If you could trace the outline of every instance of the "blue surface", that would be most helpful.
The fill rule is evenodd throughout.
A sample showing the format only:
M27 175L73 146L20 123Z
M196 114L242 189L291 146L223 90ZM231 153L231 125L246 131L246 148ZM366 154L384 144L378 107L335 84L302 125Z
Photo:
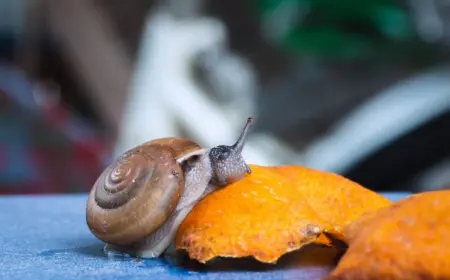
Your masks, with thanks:
M260 271L232 271L228 270L216 271L207 271L187 268L168 258L164 258L153 260L140 260L125 258L107 258L103 252L103 244L93 237L86 226L85 217L85 209L86 195L65 195L63 196L24 196L0 197L0 220L2 227L0 235L1 248L0 253L0 279L6 279L10 280L19 279L25 280L48 279L68 280L73 279L125 279L129 280L142 279L201 279L205 280L238 279L264 280L279 279L317 279L327 271L322 268L297 268ZM398 200L407 194L385 194L390 200Z

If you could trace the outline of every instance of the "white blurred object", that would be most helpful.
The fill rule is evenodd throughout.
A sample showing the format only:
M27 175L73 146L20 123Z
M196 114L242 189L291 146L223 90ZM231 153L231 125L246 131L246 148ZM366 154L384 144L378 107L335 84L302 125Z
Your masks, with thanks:
M303 155L305 164L311 167L341 173L352 167L365 157L369 155L420 125L445 112L450 110L450 67L442 67L421 74L399 83L376 95L355 109L336 125L334 130L317 141L313 142Z
M241 132L247 117L254 117L255 111L249 103L254 104L254 97L256 82L249 64L241 63L235 56L233 61L218 68L217 73L212 77L216 80L220 78L220 72L226 78L225 70L240 68L240 81L230 78L223 83L234 83L231 98L239 98L238 92L249 95L244 98L250 101L244 103L232 102L233 106L227 106L221 102L214 102L193 79L191 65L198 54L212 48L225 45L227 35L224 26L220 21L210 18L197 17L186 19L177 18L164 9L157 9L146 21L139 57L135 66L135 73L129 98L126 105L115 153L116 157L132 147L155 138L181 135L180 126L190 137L204 147L210 147L220 144L233 144ZM293 154L275 138L266 135L260 136L253 134L249 138L243 153L248 162L268 165L279 164L285 161L285 155ZM275 149L268 149L268 147L279 147ZM222 87L220 94L225 92Z
M230 118L232 123L241 123L243 118L255 111L255 100L258 82L256 78L255 72L249 62L242 57L233 53L227 49L227 47L222 41L219 45L211 46L206 50L198 54L194 64L200 69L203 83L211 89L208 92L220 105L224 113Z

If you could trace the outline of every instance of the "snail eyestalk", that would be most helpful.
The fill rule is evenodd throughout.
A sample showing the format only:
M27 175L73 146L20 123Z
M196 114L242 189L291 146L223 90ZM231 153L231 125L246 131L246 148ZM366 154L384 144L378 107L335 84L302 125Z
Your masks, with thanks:
M248 118L246 123L241 134L236 142L232 147L232 148L240 153L241 152L242 152L245 142L247 138L248 132L250 127L253 122L253 118Z

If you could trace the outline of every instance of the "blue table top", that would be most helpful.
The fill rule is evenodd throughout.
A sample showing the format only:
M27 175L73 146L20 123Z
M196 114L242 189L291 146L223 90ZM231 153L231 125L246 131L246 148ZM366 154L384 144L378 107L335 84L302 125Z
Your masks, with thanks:
M202 269L194 269L181 265L169 257L150 260L139 260L127 258L108 258L103 252L103 244L90 233L85 223L85 209L86 195L56 195L54 196L10 196L0 197L0 220L2 227L0 234L0 279L20 279L24 280L49 279L82 279L86 280L95 279L124 279L128 280L143 279L193 279L197 280L248 279L255 280L262 279L266 280L275 279L315 279L326 274L327 269L314 267L247 271L243 270L229 270L214 271ZM406 196L406 193L382 194L394 201Z

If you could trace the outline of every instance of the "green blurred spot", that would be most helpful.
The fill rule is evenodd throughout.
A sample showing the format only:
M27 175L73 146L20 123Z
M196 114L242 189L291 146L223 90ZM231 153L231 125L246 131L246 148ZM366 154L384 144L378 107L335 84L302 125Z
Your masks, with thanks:
M320 29L316 29L312 30L300 29L295 30L286 36L284 43L288 49L294 50L311 55L318 55L328 57L355 58L368 53L371 48L370 42L358 36L345 34L336 29L328 28L324 28Z
M408 38L413 36L413 30L412 23L405 12L397 8L393 7L379 7L374 13L373 19L376 24L382 33L386 36L395 40Z
M391 0L269 0L253 0L255 10L259 13L261 21L270 18L274 24L278 21L272 17L283 17L283 13L275 13L279 7L288 3L295 3L300 5L292 5L292 7L308 7L307 15L291 22L289 26L282 26L281 35L272 40L281 48L285 48L303 54L331 57L332 56L351 58L366 56L381 50L394 51L400 42L415 38L413 25L407 11L398 6L397 1ZM270 22L264 21L272 29L277 27ZM297 14L304 15L304 9Z

